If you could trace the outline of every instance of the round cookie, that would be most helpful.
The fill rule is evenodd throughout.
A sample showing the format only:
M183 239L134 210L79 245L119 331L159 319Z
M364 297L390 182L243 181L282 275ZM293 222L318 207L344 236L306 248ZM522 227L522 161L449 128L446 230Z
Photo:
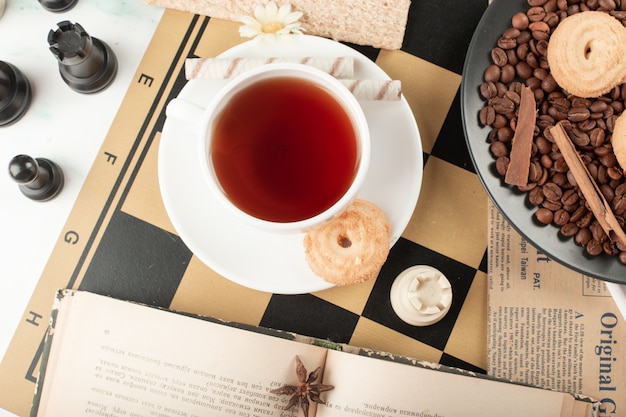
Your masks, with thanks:
M619 21L607 13L598 11L584 11L570 16L561 21L551 35L548 46L547 57L551 73L557 83L565 90L572 94L582 97L597 97L608 92L614 87L622 82L626 74L626 30Z
M363 282L376 276L387 258L389 251L390 228L385 212L373 203L363 200L356 200L340 215L327 223L307 232L304 237L305 257L312 271L326 281L340 286Z
M626 116L623 112L616 120L612 135L611 141L614 153L618 163L622 169L626 171Z

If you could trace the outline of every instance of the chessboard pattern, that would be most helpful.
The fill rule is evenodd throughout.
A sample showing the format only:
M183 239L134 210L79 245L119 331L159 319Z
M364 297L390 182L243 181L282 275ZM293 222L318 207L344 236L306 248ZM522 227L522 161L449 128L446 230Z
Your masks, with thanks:
M75 288L172 309L293 332L338 342L400 354L484 373L486 369L487 299L487 196L473 168L463 135L459 91L463 61L472 34L488 1L462 1L414 0L411 6L403 49L391 51L349 44L385 70L392 79L401 79L403 91L419 126L424 154L424 177L420 196L411 220L376 279L361 284L299 295L281 295L261 292L238 286L201 263L177 235L161 202L157 174L157 158L160 135L165 119L165 106L184 87L184 59L188 57L212 57L243 41L237 31L237 23L170 10L166 10L53 252L0 369L0 391L16 393L3 407L26 416L38 368L38 361L53 295L57 288ZM440 269L452 283L453 303L442 321L428 327L415 327L402 322L393 311L388 297L393 280L405 269L422 263Z

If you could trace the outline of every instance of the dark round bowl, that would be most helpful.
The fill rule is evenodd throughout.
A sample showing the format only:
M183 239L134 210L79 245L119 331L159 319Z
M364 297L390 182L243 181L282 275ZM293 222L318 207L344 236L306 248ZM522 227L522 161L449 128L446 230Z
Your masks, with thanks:
M461 99L462 115L466 141L475 167L482 182L493 202L516 230L536 248L567 267L586 275L603 280L622 284L626 284L626 266L615 257L604 255L593 257L587 254L584 249L571 239L562 237L555 226L543 226L536 222L533 215L535 208L528 203L527 195L504 183L495 170L495 161L489 150L488 135L491 128L480 126L477 114L485 104L479 92L479 87L482 83L484 70L490 63L490 52L503 32L511 26L511 16L520 11L526 11L529 7L526 0L495 0L487 9L480 21L470 43L463 70L463 79L461 89Z

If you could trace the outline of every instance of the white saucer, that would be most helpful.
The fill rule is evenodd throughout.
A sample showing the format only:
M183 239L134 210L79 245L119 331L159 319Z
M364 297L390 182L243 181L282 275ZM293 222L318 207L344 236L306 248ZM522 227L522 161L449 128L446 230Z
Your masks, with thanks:
M253 229L232 216L206 191L196 152L197 147L184 145L185 139L194 136L191 128L178 120L169 117L164 124L159 151L158 170L160 187L165 207L174 227L188 248L205 264L224 277L244 286L261 291L283 294L298 294L323 290L333 286L312 273L305 260L301 234L274 234ZM408 103L403 99L396 102L361 102L371 131L372 153L369 173L359 197L374 202L386 212L391 226L391 246L397 241L411 218L421 188L423 169L422 147L418 128ZM390 79L385 73L369 59L348 46L324 38L302 35L285 37L279 40L257 39L241 44L223 53L222 57L314 56L321 57L349 56L355 59L355 79ZM223 82L211 80L190 80L180 92L179 97L205 107Z

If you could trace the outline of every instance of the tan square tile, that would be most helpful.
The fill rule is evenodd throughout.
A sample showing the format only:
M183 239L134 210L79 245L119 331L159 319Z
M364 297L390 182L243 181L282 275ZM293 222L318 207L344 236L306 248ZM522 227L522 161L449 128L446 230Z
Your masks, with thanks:
M334 287L330 289L314 293L314 295L331 303L359 315L361 314L366 304L375 282L375 278L360 284L338 287Z
M190 263L172 302L169 308L176 310L253 325L258 325L271 298L271 294L249 289L234 283L221 276L202 263L194 255Z
M483 369L487 370L487 299L488 281L487 274L479 271L476 275L458 318L445 348L445 352L462 360L477 366Z
M455 73L440 67L400 50L381 50L376 62L391 78L401 80L403 94L406 98L413 112L420 131L424 151L430 153L456 94L461 83L461 76Z
M487 246L487 195L477 175L432 156L428 159L424 172L424 177L420 196L411 220L403 233L404 237L472 267L478 268Z

